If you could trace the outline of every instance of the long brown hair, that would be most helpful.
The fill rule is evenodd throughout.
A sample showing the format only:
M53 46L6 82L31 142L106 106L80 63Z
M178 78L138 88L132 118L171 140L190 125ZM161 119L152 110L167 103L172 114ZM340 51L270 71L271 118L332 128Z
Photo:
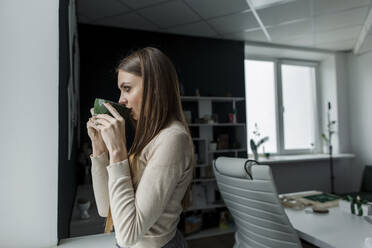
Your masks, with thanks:
M131 121L135 123L136 131L133 143L128 153L131 172L132 180L134 186L138 184L141 176L141 171L139 167L138 159L143 149L172 119L176 119L182 123L189 135L190 143L194 155L194 147L189 129L183 113L181 102L178 77L174 65L170 60L163 52L156 48L151 47L147 47L133 52L128 56L121 60L117 68L117 73L121 70L135 75L141 77L143 81L143 89L142 102L140 114L138 121ZM182 200L182 206L184 210L190 206L190 196L191 184L190 182ZM105 233L112 232L113 224L110 208L106 222ZM195 162L193 157L193 167Z

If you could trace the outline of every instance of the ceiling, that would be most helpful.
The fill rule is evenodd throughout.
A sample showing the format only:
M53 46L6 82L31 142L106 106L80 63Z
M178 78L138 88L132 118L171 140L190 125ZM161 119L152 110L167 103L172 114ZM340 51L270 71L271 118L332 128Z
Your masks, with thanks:
M370 27L372 19L371 0L249 0L253 5L254 10L250 9L246 0L77 0L78 22L83 23L126 28L187 35L270 43L291 46L315 48L337 51L354 50L357 46L358 52L372 51L372 31ZM270 2L266 5L260 6L254 4ZM271 40L264 33L265 28Z

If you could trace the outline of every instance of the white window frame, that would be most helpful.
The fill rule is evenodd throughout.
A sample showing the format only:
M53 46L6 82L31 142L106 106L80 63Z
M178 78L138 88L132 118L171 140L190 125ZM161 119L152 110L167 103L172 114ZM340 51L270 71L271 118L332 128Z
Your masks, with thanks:
M277 140L276 142L277 146L277 152L273 155L289 155L317 153L321 153L322 149L320 135L321 119L320 110L321 106L320 101L320 85L319 69L320 63L316 61L312 61L293 59L287 59L255 57L249 57L244 59L246 60L269 61L274 63L274 81L275 103L275 113ZM313 67L315 70L315 80L312 92L313 106L314 130L313 129L314 137L314 149L284 149L284 134L283 111L282 84L281 71L281 66L284 65L293 65ZM247 112L247 117L249 114Z

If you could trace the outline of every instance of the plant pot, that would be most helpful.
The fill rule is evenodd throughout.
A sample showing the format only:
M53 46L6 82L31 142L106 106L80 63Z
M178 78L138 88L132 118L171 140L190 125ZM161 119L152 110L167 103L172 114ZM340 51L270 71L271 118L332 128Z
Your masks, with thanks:
M85 198L78 198L77 200L77 204L80 211L80 218L82 219L86 219L90 218L90 216L88 212L89 207L90 209L91 201Z
M258 152L253 152L254 158L254 160L258 161L259 155L258 157Z
M329 154L329 146L327 145L323 145L323 153L325 154Z

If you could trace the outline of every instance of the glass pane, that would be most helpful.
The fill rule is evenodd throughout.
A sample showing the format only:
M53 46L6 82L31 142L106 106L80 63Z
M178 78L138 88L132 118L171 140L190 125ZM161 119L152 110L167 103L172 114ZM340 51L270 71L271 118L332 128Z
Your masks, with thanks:
M250 148L249 141L252 137L256 142L267 135L270 139L258 148L258 152L261 153L265 150L265 152L275 153L277 152L276 133L275 90L274 62L268 61L245 60L245 82L246 96L247 130L248 152L252 153ZM256 122L259 129L260 136L254 135L255 127Z
M314 118L313 88L315 80L315 69L312 67L293 65L281 65L282 77L282 91L284 111L283 115L284 135L284 149L311 149L314 142Z

